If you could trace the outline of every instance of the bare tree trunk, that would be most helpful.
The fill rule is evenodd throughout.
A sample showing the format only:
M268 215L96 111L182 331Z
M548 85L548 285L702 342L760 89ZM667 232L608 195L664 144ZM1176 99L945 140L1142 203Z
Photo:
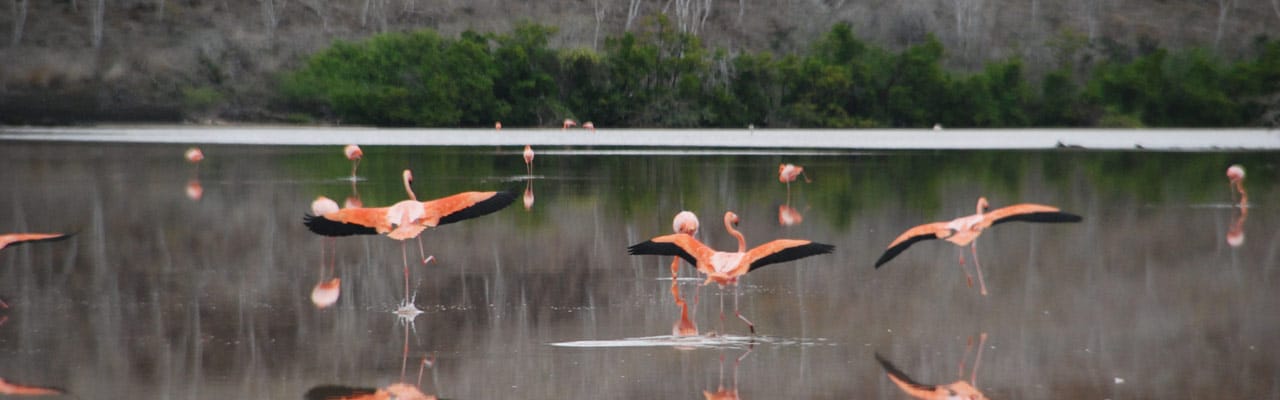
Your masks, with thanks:
M632 25L634 21L638 16L639 11L642 1L640 0L629 0L628 11L624 27L624 31L630 31Z
M593 49L598 49L598 45L600 33L601 25L607 13L607 3L603 3L602 0L594 0L593 2L595 22L596 20L593 39Z
M1218 17L1218 22L1214 40L1214 48L1219 49L1220 42L1223 35L1224 27L1231 10L1235 7L1235 0L1217 0L1219 10Z
M164 18L164 14L166 2L165 0L157 0L157 9L156 13L157 21L163 22Z
M360 19L361 21L361 27L367 26L368 12L369 14L370 7L372 0L365 0L362 10Z
M322 25L322 32L329 33L328 19L324 9L324 2L319 0L305 0L302 4L316 14L321 21Z
M96 0L91 19L92 27L91 45L95 49L100 49L103 38L105 7L105 0Z
M12 5L14 17L13 34L11 41L11 46L17 46L20 42L23 34L28 5L28 0L13 0Z
M1280 0L1271 0L1271 3L1273 10L1276 14L1279 19L1280 17Z
M275 10L274 0L260 0L261 7L263 15L263 22L269 43L274 43L275 37L274 33L278 25L278 21Z
M739 0L738 3L739 7L739 11L737 17L736 23L740 28L742 24L745 11L745 0Z

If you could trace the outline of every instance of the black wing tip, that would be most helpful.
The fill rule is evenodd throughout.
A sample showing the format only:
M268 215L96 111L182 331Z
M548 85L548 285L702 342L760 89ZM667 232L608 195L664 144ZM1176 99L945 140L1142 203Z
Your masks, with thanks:
M495 191L493 196L478 202L467 208L440 218L438 225L442 225L454 223L486 215L502 210L511 204L522 194L514 190L509 189L507 190Z
M304 395L304 399L309 400L328 400L348 398L359 395L364 395L376 393L378 389L353 387L340 385L319 385L308 390Z
M931 386L920 383L914 380L877 352L874 354L876 359L887 374L895 377L903 381L912 386L929 389Z
M1011 216L995 221L996 224L1019 221L1023 222L1042 223L1071 223L1080 222L1084 219L1079 215L1063 212L1036 212Z
M324 236L329 236L333 237L357 235L374 235L378 232L373 228L367 227L360 225L339 222L330 220L321 216L305 213L303 219L303 223L311 232Z

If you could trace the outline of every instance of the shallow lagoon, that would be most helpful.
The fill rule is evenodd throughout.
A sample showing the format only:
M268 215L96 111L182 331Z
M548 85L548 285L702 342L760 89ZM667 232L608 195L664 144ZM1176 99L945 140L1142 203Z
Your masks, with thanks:
M532 183L536 201L424 233L425 246L438 262L413 269L414 302L425 312L406 324L392 312L403 298L400 244L382 237L339 238L333 274L343 279L339 301L319 310L309 300L313 285L330 276L321 264L322 239L306 231L300 220L317 194L341 200L354 194L340 146L204 145L206 159L198 170L180 159L186 145L9 141L0 146L0 231L74 230L80 233L68 241L25 245L0 250L0 319L0 377L13 382L58 387L80 398L299 398L316 386L383 387L398 381L416 383L422 358L434 360L421 379L422 391L446 398L694 398L734 386L741 398L907 398L883 375L876 352L922 383L950 383L975 361L966 348L987 333L976 381L991 398L1266 398L1280 396L1280 296L1280 243L1274 199L1277 174L1274 153L1075 151L675 151L638 148L539 146ZM678 284L683 293L701 296L692 309L700 333L721 335L681 341L667 336L681 315L670 293L667 257L626 255L626 246L670 231L671 216L686 208L702 219L701 239L723 249L733 244L720 222L724 210L736 211L749 245L785 236L836 244L836 253L759 269L745 277L741 309L758 327L754 340L732 315L720 327L716 287L701 287L688 268ZM368 145L355 188L365 205L387 205L404 198L398 172L412 168L419 197L433 198L468 190L526 189L525 169L517 146L428 147ZM922 242L878 270L871 266L887 244L907 227L969 214L981 194L997 207L1020 202L1047 203L1084 216L1080 224L1003 224L984 234L977 244L990 296L966 285L953 244ZM1240 219L1223 171L1233 162L1247 165L1250 204L1241 247L1228 246L1225 236ZM776 173L779 162L803 164L812 183L792 183L791 205L804 216L799 225L780 226L777 212L788 196ZM198 201L187 195L192 180L201 183Z

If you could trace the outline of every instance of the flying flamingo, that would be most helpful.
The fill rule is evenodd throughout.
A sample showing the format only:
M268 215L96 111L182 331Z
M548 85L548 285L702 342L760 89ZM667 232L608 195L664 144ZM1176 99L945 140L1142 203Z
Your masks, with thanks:
M808 177L803 175L803 167L792 164L779 164L779 181L787 185L787 203L790 204L790 183L796 180L798 177L803 176L806 183L812 182Z
M576 121L567 118L563 121L562 130L566 130L569 128L577 125Z
M679 233L656 237L648 241L632 245L628 249L630 255L673 255L678 256L695 265L698 271L708 276L704 284L715 282L721 287L721 322L724 318L723 303L723 287L733 285L734 291L735 315L747 324L752 334L755 333L753 324L741 314L738 308L738 282L741 277L751 271L767 265L794 260L818 254L832 253L834 246L805 240L785 239L775 240L745 251L745 240L742 234L732 227L739 222L738 216L730 211L725 214L724 220L726 229L739 240L739 251L735 252L716 251L687 234Z
M982 333L970 380L966 381L962 379L949 384L933 385L916 382L879 354L874 355L885 371L887 376L904 392L914 398L925 400L954 400L958 399L973 400L984 400L988 398L976 388L976 377L985 341L987 337L987 333ZM960 373L963 378L963 359L960 368ZM967 347L965 357L966 359L969 351ZM968 345L972 346L972 336Z
M594 133L595 129L593 122L589 121L586 122L582 124L582 128L583 128L593 133Z
M423 202L417 202L415 195L390 207L370 208L348 208L321 215L304 215L304 223L312 232L325 236L342 236L383 234L390 238L402 241L402 255L405 259L406 299L408 298L408 275L407 252L404 247L403 240L417 237L426 229L482 216L501 210L514 201L514 194L507 192L464 192L442 198ZM404 174L406 190L412 193L410 184L412 177L407 169ZM434 259L424 255L423 265Z
M1078 222L1082 220L1080 216L1062 212L1058 208L1045 205L1026 203L1012 205L988 212L989 206L986 197L979 197L975 214L958 218L948 222L936 222L917 226L907 230L893 241L874 265L877 269L917 242L932 239L943 239L962 247L968 245L971 249L982 295L988 295L976 251L976 239L987 228L997 224L1016 221L1049 223ZM960 266L971 286L972 278L964 267L964 259L962 249L960 255Z
M356 172L363 155L361 148L355 144L349 144L343 147L344 154L348 160L352 161L352 165L351 180L356 180Z
M325 280L325 271L328 248L332 247L334 253L328 264L328 276L333 276L334 266L336 262L336 250L335 237L323 237L320 270L320 280L314 288L311 294L311 300L316 307L322 309L332 305L339 299L341 280L337 277ZM338 211L339 207L335 201L324 196L318 196L311 205L312 215L323 215Z
M18 245L30 243L64 240L72 235L61 233L10 233L8 234L0 234L0 250L12 245ZM0 308L8 308L8 304L0 299Z

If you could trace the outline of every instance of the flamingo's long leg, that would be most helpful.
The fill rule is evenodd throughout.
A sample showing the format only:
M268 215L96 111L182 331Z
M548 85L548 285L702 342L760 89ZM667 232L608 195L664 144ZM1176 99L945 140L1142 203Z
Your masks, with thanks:
M407 302L409 298L409 270L407 260L407 250L404 241L401 241L402 245L402 257L404 265L403 274L404 272L404 278L405 298Z
M751 334L755 335L754 324L741 314L739 310L739 284L734 282L734 307L735 315L744 322L748 325Z
M720 322L718 330L722 335L724 331L725 333L724 326L725 315L724 310L724 289L722 286L719 291L720 309Z
M985 297L988 293L983 279L978 256L976 252L976 240L970 244L971 249L974 261L974 266L977 273L981 294Z
M972 276L965 267L965 260L963 252L963 248L957 246L958 260L958 265L966 277L967 286L971 288L973 287L973 278Z
M980 339L977 352L971 373L971 377L970 382L976 389L978 385L976 381L976 377L979 367L985 342L987 338L987 334L984 332L980 334Z
M420 252L420 256L422 260L423 265L427 264L428 260L427 255L426 257L425 252L422 241L421 236L419 236L415 239L417 239L419 247Z
M353 183L357 180L357 176L356 174L358 166L360 162L360 158L356 158L358 159L353 160L353 165L351 173L351 178L350 178Z
M673 297L676 301L680 301L680 295L678 285L678 269L680 261L680 257L674 257L671 266L671 275L672 281L671 286L671 290Z

